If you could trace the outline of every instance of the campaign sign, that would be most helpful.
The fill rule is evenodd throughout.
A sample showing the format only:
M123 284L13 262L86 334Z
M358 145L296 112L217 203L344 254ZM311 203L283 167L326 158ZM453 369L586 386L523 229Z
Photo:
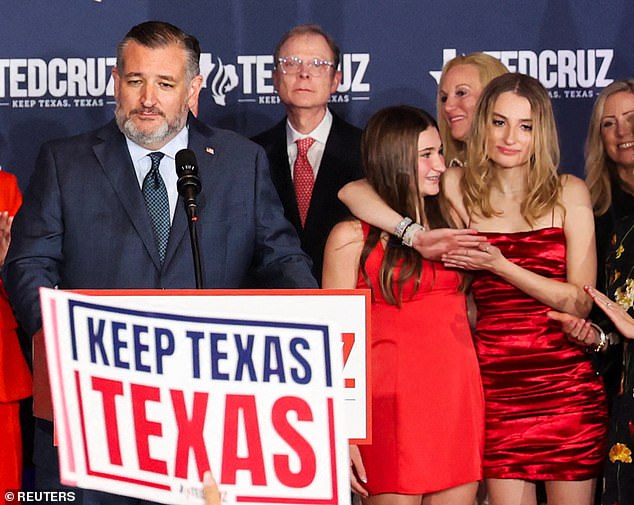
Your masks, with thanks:
M248 295L233 293L224 296L205 291L179 292L179 296L156 292L126 292L97 296L42 288L40 295L47 357L59 447L61 479L66 484L166 503L194 503L202 500L202 473L210 467L220 485L224 503L279 504L349 504L348 434L345 425L342 342L365 341L368 292L350 291L345 294L295 294L291 291Z

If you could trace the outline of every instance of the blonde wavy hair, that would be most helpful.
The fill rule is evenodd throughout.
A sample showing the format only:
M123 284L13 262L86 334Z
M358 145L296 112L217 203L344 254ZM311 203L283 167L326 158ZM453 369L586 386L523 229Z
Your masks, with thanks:
M585 144L585 167L586 181L590 194L595 216L604 215L612 203L612 181L618 181L617 167L613 160L608 157L601 133L601 124L606 100L612 95L621 92L628 92L634 94L634 79L630 78L613 82L603 90L595 102L592 111Z
M449 163L455 160L462 166L466 160L466 143L452 137L449 125L442 111L441 92L445 77L448 71L452 68L459 65L472 65L477 68L480 84L484 87L494 78L509 71L500 60L485 53L481 52L475 52L465 55L459 55L450 60L444 65L439 82L437 97L437 116L438 126L444 149L445 155L445 159Z
M507 73L492 80L484 89L477 106L467 147L468 156L463 178L461 182L465 207L470 215L474 213L486 218L501 214L491 206L490 189L496 185L496 170L487 153L487 140L491 128L495 103L502 93L511 92L527 99L530 104L533 124L532 135L533 142L526 182L527 192L521 204L521 214L532 227L538 218L546 214L559 204L561 192L561 184L558 174L560 155L557 131L551 102L548 93L538 80L527 75L516 73Z

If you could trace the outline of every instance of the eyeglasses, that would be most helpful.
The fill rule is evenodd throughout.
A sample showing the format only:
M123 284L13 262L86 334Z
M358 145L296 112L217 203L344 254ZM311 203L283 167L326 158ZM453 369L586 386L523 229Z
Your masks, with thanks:
M314 58L306 62L297 57L292 56L285 58L278 58L278 65L283 74L293 75L298 74L303 67L311 76L316 77L320 76L326 73L330 68L334 68L334 64L330 61Z

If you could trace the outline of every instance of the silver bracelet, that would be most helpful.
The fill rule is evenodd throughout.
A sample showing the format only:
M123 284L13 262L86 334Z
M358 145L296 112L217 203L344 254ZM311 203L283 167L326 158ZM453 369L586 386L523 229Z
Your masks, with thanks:
M393 233L398 239L402 240L403 236L404 233L407 227L412 224L413 220L409 217L405 217L397 224L395 228Z
M402 244L407 246L412 247L415 234L419 231L425 232L425 227L417 223L411 223L405 230L402 237Z
M607 348L609 343L609 339L600 326L590 321L590 324L595 330L599 332L599 343L594 347L593 352L600 352Z

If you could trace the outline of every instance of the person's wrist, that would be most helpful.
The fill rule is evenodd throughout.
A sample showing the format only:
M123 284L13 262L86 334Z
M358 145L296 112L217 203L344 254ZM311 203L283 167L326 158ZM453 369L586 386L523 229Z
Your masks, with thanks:
M406 229L403 234L402 240L402 244L409 247L413 247L414 239L415 235L419 232L425 232L425 227L417 223L411 223Z
M609 344L609 340L607 335L604 332L601 327L594 323L590 321L590 325L594 328L598 335L598 343L593 346L592 349L595 352L602 352L606 350Z
M408 217L404 217L395 227L393 233L399 240L402 240L403 236L404 233L407 227L413 223L412 219Z

